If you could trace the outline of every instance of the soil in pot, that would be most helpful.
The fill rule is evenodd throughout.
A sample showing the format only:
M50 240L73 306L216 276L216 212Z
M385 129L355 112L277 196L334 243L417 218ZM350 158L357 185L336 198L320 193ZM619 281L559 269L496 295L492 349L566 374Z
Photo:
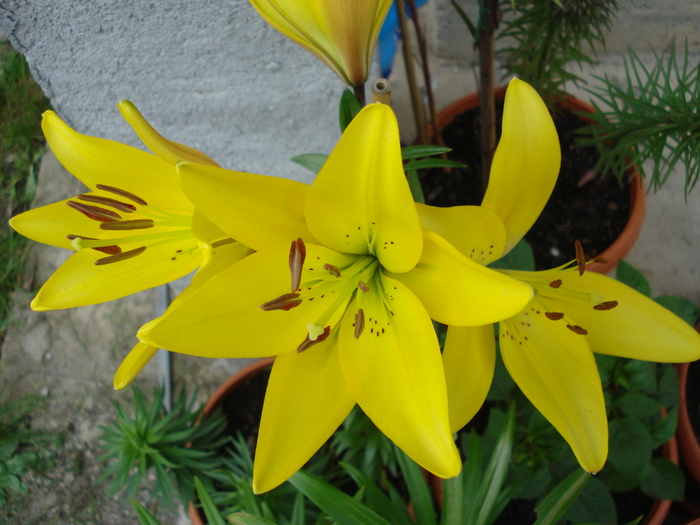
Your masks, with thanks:
M600 155L594 147L578 147L576 130L588 125L569 110L563 108L554 115L554 122L559 134L562 152L562 165L559 177L551 197L540 216L525 238L532 245L537 270L551 269L575 259L575 240L581 241L588 258L595 257L613 243L624 229L630 213L630 194L627 182L620 183L612 174L593 177L593 169ZM449 172L437 169L424 171L420 176L427 203L435 206L480 205L484 191L479 179L481 167L479 136L479 109L475 108L459 115L443 129L443 138L446 146L452 148L449 158L464 163L467 168L454 168ZM496 111L497 133L500 137L503 101L497 100Z

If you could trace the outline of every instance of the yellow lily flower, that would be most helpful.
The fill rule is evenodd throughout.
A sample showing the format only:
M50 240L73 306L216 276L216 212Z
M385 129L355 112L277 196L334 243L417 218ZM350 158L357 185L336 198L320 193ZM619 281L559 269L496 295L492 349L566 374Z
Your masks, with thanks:
M521 390L568 442L582 467L589 472L598 472L607 458L608 432L603 392L593 352L659 362L685 362L700 359L700 335L686 323L655 302L613 279L591 272L580 273L584 268L582 263L570 269L568 265L542 272L501 272L534 287L536 294L524 310L500 323L499 333L501 354L508 371ZM558 174L560 158L558 138L547 109L535 91L523 81L513 80L507 92L503 118L503 134L494 158L489 184L482 206L491 210L494 215L476 217L481 226L476 237L473 231L464 232L461 218L473 212L472 207L422 210L432 227L465 254L482 264L488 264L508 252L522 237L535 221L550 195ZM449 328L443 355L449 398L452 430L456 431L469 421L481 406L489 390L495 364L494 327L488 325L475 328L453 326ZM502 232L504 242L484 251L485 238L494 238L490 231Z
M403 171L397 122L390 107L373 103L362 110L346 130L311 187L293 181L192 164L178 165L185 191L194 204L228 235L257 251L208 280L155 325L148 325L139 332L141 342L173 351L207 357L263 357L277 354L266 395L255 459L253 487L260 493L278 486L303 465L333 433L357 402L379 428L414 460L440 477L456 476L462 465L450 432L445 381L438 342L430 318L459 325L479 325L506 318L519 312L532 297L531 287L470 261L436 233L422 230Z
M382 24L391 5L391 0L250 0L252 5L267 22L280 32L312 53L329 67L349 86L359 86L364 84L367 78L374 49Z
M115 142L80 134L69 127L51 110L43 115L42 128L50 147L64 167L85 184L90 191L71 198L20 214L9 221L11 226L22 235L39 242L76 251L51 277L43 286L32 303L32 309L41 311L100 303L121 297L177 279L195 270L202 263L202 248L227 236L196 211L181 189L175 166L176 162L187 161L213 165L217 164L200 152L167 140L156 132L128 100L119 104L120 112L155 155Z

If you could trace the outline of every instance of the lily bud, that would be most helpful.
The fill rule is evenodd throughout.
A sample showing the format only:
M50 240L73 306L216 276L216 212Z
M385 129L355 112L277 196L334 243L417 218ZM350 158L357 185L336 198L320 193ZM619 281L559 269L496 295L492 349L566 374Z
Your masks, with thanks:
M345 82L351 86L360 86L366 81L375 45L384 19L391 5L391 0L249 0L265 20L283 34L314 54L327 65Z

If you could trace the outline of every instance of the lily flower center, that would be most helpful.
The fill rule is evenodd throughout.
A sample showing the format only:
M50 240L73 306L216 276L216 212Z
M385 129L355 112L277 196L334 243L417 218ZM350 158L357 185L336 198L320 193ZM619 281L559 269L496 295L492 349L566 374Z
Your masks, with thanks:
M75 251L86 248L101 252L108 255L95 261L95 265L106 265L130 259L144 253L147 248L152 248L162 243L191 237L191 215L180 214L158 209L136 194L123 189L97 183L94 193L78 195L74 200L68 200L67 205L74 210L99 224L99 229L105 233L101 238L72 234L66 235ZM176 250L172 255L172 261L183 255L188 255L198 250L199 246L195 242L189 248ZM126 244L130 245L128 250L121 247ZM132 247L135 242L137 247Z

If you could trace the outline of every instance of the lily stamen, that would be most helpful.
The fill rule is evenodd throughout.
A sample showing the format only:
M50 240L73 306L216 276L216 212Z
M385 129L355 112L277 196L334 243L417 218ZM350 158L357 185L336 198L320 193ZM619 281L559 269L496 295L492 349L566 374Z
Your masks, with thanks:
M143 206L147 206L148 204L146 201L131 192L110 186L100 184L96 184L96 188L105 191L110 192L133 201Z
M545 312L545 316L549 319L554 321L563 319L564 318L564 314L563 313L555 312Z
M330 334L331 329L330 326L326 326L321 334L312 341L307 333L307 335L302 343L297 347L296 352L300 353L304 351L310 347L326 340Z
M365 293L370 291L370 289L368 285L362 281L359 281L356 286L359 289Z
M585 270L586 262L586 258L584 250L580 241L576 240L575 242L576 260L578 267L579 275L582 276Z
M97 265L105 265L123 261L137 256L144 252L148 247L144 246L139 248L107 257L99 259L93 264Z
M292 240L289 256L289 266L291 274L291 286L292 292L296 292L300 288L303 266L306 256L306 248L303 239L299 238L293 242Z
M567 328L573 332L579 335L586 335L588 334L587 330L586 330L580 326L576 325L567 325Z
M561 279L557 279L549 283L549 286L556 289L557 288L558 288L562 285L562 281Z
M131 220L110 222L105 222L100 225L100 229L104 230L113 231L129 230L146 229L154 227L155 224L153 220L149 219L139 219L135 220Z
M299 306L303 300L299 299L300 293L288 293L282 295L277 298L262 304L261 307L264 311L281 310L288 311L295 307Z
M136 207L132 204L124 203L115 199L95 195L85 194L81 194L77 196L78 199L86 201L113 207L123 212L130 213L136 211Z
M614 300L610 301L606 301L599 304L593 306L594 310L605 311L610 310L618 306L618 301Z
M335 266L327 263L325 264L324 264L323 268L327 271L333 276L337 278L341 277L341 273L338 267Z
M121 219L121 216L115 212L102 208L96 206L88 205L69 200L65 203L70 207L80 212L89 218L96 221L105 223L110 222L114 222Z
M358 309L357 313L355 315L354 332L354 336L357 340L361 335L364 329L365 323L364 311L362 309Z

